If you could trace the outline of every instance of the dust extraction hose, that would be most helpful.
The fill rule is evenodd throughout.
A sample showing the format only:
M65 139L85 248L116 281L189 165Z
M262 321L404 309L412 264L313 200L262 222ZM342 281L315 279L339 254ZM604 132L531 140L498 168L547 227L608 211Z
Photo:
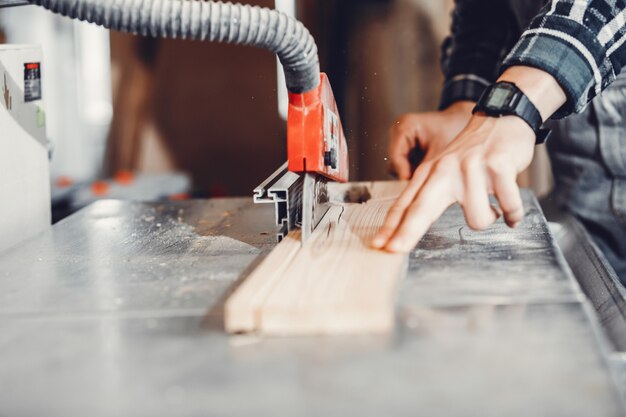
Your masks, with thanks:
M277 54L284 68L288 91L294 93L304 93L316 88L320 81L319 61L317 47L312 36L301 22L281 12L255 6L199 0L27 0L31 3L39 5L55 13L96 24L110 29L155 37L181 38L248 45L267 49Z

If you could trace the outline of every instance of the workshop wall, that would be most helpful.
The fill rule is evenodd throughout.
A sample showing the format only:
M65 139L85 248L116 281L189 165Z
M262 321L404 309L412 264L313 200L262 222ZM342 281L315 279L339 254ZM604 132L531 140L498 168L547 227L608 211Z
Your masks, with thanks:
M111 36L116 111L110 137L106 165L110 174L122 169L158 172L176 169L190 173L199 195L249 195L254 187L283 163L286 159L284 122L279 118L276 88L276 58L266 51L245 47L176 40L153 40L113 32ZM272 6L272 1L264 0L245 3Z
M121 169L155 172L179 169L190 173L198 191L245 196L261 180L268 176L285 158L284 124L277 112L275 60L268 52L250 48L171 40L160 41L112 33L111 41L116 109L109 142L106 167L110 175ZM301 16L318 40L323 68L329 73L339 101L350 142L353 179L388 179L386 155L387 130L392 121L403 112L425 110L435 107L441 83L438 67L439 44L448 28L448 2L428 0L329 0L321 1L301 0L299 5ZM274 2L265 0L250 3L271 6Z
M301 11L307 24L313 32L320 47L323 66L329 75L336 94L350 145L351 173L354 180L388 179L387 142L388 128L397 117L406 112L429 110L436 106L442 81L439 69L439 46L448 30L451 0L301 0Z
M302 9L310 19L307 23L313 30L320 45L324 67L330 74L339 102L350 143L353 179L376 180L388 179L387 142L389 125L402 113L428 111L436 108L442 84L439 60L441 43L449 33L454 0L301 0ZM535 160L529 169L518 178L523 187L530 187L541 197L550 191L552 184L549 161L545 147L538 147Z
M109 174L123 168L151 172L182 170L190 173L201 195L245 195L285 160L285 126L277 111L275 58L267 52L251 48L171 40L158 41L114 33L111 37L116 110L110 138L106 164ZM442 82L439 66L439 46L449 30L450 16L453 0L299 0L299 13L318 41L323 69L328 72L339 103L351 150L351 171L353 180L373 180L388 179L387 140L389 126L401 113L430 110L436 107ZM521 177L522 184L532 186L543 194L549 187L546 157L540 153L538 164ZM271 7L274 1L256 0L248 2Z
M388 179L387 141L389 127L402 113L426 111L436 108L443 80L439 68L439 47L447 30L440 29L448 26L448 1L438 1L433 8L434 2L426 0L398 0L389 2L372 2L369 8L363 8L359 14L359 22L349 37L348 62L351 69L346 88L346 112L349 128L353 134L352 158L356 164L356 171L359 179Z

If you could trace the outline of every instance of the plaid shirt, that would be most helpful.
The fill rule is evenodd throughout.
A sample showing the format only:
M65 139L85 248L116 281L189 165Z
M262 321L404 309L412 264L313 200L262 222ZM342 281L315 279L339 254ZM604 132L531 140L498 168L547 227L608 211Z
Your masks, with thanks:
M567 95L567 103L552 117L559 118L583 110L587 103L613 82L626 62L626 0L457 0L453 18L452 33L443 46L442 65L446 81L442 95L441 108L445 108L456 101L463 100L477 101L485 88L495 81L500 73L509 67L519 65L535 67L550 73L559 83Z

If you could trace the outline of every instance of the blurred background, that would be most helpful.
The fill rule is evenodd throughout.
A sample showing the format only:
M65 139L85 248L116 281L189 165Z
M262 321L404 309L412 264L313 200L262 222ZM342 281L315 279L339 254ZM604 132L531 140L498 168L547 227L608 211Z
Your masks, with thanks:
M251 195L251 191L285 161L285 92L280 78L275 57L261 49L177 40L159 40L106 31L95 26L70 21L31 6L0 11L0 42L44 44L43 82L48 132L50 142L53 209L55 221L98 198L122 198L148 200ZM389 180L387 170L387 130L400 114L435 109L442 82L439 66L439 46L448 31L453 0L260 0L243 2L281 9L302 19L318 41L323 71L328 72L338 101L350 148L352 180ZM543 196L550 188L547 160L542 149L531 169L520 177L520 182Z

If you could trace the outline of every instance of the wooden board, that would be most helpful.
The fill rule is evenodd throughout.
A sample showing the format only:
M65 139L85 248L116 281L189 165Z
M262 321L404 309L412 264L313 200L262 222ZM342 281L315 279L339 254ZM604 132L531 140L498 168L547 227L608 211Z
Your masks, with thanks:
M405 269L407 259L406 255L391 254L371 249L369 242L382 223L388 210L403 187L404 183L373 183L368 185L371 200L361 204L336 202L306 244L302 247L299 233L292 233L277 246L242 285L227 300L225 310L225 329L232 333L257 332L274 335L360 333L387 332L394 326L394 298L397 284ZM330 190L336 198L346 191L346 186L337 186Z

